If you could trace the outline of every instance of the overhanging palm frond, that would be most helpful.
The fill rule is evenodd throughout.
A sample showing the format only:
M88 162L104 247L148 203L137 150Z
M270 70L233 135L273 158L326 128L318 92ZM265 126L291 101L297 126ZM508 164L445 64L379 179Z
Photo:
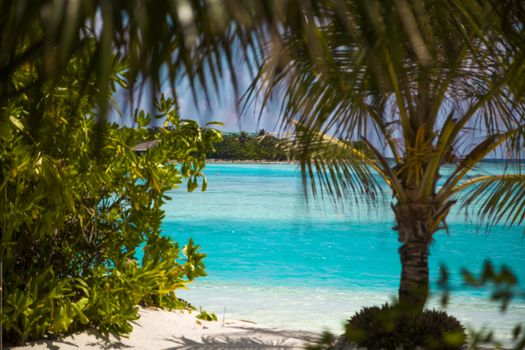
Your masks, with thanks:
M333 137L322 133L318 130L310 129L296 122L295 137L284 144L292 159L298 161L301 167L304 189L307 196L309 187L314 197L327 193L336 202L343 203L349 201L360 203L375 203L383 193L379 178L387 176L378 164L376 156L365 143L339 140Z
M501 223L509 226L516 225L521 225L525 220L525 174L503 174L505 175L482 176L466 182L458 188L460 200L462 201L462 209L474 211L481 221L490 225Z
M518 135L518 142L521 142L520 132L523 127L513 129L505 133L488 135L484 140L478 143L459 163L456 168L448 178L438 193L438 199L448 198L452 193L457 192L456 187L475 166L490 153L494 151L497 147L507 142L514 140Z
M485 7L474 1L416 2L400 0L394 5L378 1L350 1L320 2L313 14L309 8L299 7L300 18L309 23L285 21L277 41L262 47L264 64L252 88L252 96L263 95L265 104L273 94L280 99L284 128L297 120L308 128L332 135L339 139L383 141L382 155L393 154L397 170L407 186L418 189L411 200L427 199L434 194L440 167L454 158L454 147L466 139L470 144L460 146L476 147L478 139L487 137L488 148L499 142L490 134L505 134L513 130L521 130L522 137L506 138L501 142L517 154L524 139L521 125L525 111L525 104L513 88L515 73L523 64L523 50L514 45L510 51L505 49L517 36L506 37L500 17L486 18L489 13L501 10L499 3L487 3ZM468 157L467 172L484 157ZM513 12L512 20L520 21Z
M51 83L64 74L68 62L75 54L89 46L94 47L88 73L95 74L100 88L107 85L112 58L116 55L125 60L129 68L126 73L127 85L142 90L146 81L153 96L168 84L175 96L180 78L186 78L195 97L200 87L206 95L212 90L218 91L219 81L224 78L230 79L237 89L237 61L240 54L252 69L257 62L257 51L261 40L265 39L264 23L281 20L285 6L256 1L172 1L166 0L150 1L104 1L92 0L59 2L48 0L33 2L2 0L0 4L0 77L3 83L12 74L27 64L36 65L40 79L33 88L39 88L45 83ZM0 100L4 101L18 92L0 83ZM105 97L100 99L99 104L106 105Z

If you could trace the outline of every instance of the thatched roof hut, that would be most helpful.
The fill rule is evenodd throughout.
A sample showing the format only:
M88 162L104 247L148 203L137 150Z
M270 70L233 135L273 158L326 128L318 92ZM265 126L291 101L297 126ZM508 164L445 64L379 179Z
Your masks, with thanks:
M162 141L158 140L152 140L154 141L150 141L142 143L139 144L132 148L135 153L140 154L144 153L150 149L155 147Z

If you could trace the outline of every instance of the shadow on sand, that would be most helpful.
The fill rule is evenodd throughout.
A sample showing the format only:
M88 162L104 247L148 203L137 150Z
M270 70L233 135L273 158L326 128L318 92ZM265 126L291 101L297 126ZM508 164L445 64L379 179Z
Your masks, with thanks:
M132 349L133 347L122 342L120 337L113 336L113 339L100 333L99 331L88 329L83 332L92 336L97 340L87 343L86 345L94 348L103 350L122 349ZM80 348L82 347L75 343L75 334L67 336L68 340L57 338L32 342L28 345L40 349L44 348L47 350L59 350L65 347L82 349ZM8 346L4 349L9 350L12 348Z
M199 340L187 338L183 336L170 338L165 340L174 342L174 346L162 350L201 350L242 349L284 349L302 349L306 344L315 342L319 336L318 334L300 331L275 330L252 327L236 327L240 332L230 332L222 334L216 334L208 336L204 336Z

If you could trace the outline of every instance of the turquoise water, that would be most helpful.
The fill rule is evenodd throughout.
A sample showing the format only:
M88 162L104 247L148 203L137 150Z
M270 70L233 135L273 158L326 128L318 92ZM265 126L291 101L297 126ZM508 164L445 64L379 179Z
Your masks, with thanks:
M394 222L388 200L374 208L355 205L347 211L335 210L328 199L305 203L300 173L296 166L285 164L210 164L206 170L209 183L207 192L186 193L182 188L171 193L172 200L165 205L166 216L163 225L164 232L183 243L191 236L207 255L206 262L208 277L198 280L180 295L195 304L217 313L220 317L252 320L267 326L320 330L326 328L339 332L342 321L363 306L381 304L397 293L400 270L397 236L392 229ZM525 300L517 300L506 315L501 315L495 304L488 302L487 291L470 289L462 285L459 270L464 267L478 272L486 258L497 265L504 264L511 267L525 287L525 241L522 228L495 227L489 233L477 227L476 222L467 222L464 214L453 212L449 218L450 233L438 232L431 248L430 265L433 292L438 293L436 286L440 264L446 263L454 290L450 311L468 324L477 327L487 324L496 327L502 336L507 336L514 321L525 319ZM497 165L489 164L480 170L486 172L498 172Z

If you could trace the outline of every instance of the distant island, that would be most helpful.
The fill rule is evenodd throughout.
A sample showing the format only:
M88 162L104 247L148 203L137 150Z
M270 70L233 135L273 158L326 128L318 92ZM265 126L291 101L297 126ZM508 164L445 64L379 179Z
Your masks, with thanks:
M207 153L208 160L245 161L287 161L287 155L283 149L279 147L281 140L262 129L255 133L250 133L243 131L236 133L223 133L223 141L214 144L215 150Z

